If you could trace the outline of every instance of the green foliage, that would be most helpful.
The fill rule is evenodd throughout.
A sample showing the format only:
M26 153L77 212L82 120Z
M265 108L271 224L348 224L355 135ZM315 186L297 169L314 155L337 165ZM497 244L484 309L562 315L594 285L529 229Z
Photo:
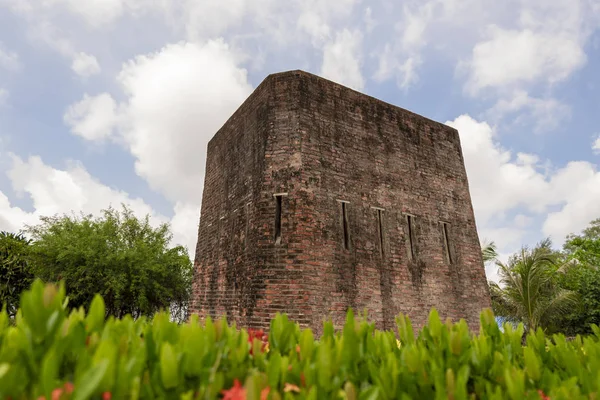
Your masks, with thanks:
M486 264L493 261L496 261L498 256L496 244L492 241L493 242L486 242L482 247L482 255L484 263Z
M0 234L0 304L6 307L8 313L11 317L15 314L19 304L19 297L22 291L28 288L33 280L33 276L30 270L27 260L27 252L29 247L30 241L20 234L14 234L2 231Z
M600 217L590 223L590 225L585 229L581 235L569 235L564 246L565 253L573 259L577 260L580 264L600 268Z
M144 315L149 316L164 308L171 307L179 311L184 310L191 288L192 266L185 249L181 246L169 248L171 237L168 225L164 224L155 229L150 225L148 216L140 221L128 208L124 207L121 212L111 209L104 210L101 218L67 216L43 217L40 224L26 229L33 239L30 254L31 263L36 276L48 282L64 282L70 306L77 308L81 306L88 307L97 292L103 296L107 314L119 317L129 314L136 318Z
M310 330L302 330L282 314L272 320L267 344L260 332L239 330L222 320L201 322L194 316L185 324L174 324L164 312L158 313L151 320L140 318L104 319L104 302L100 296L95 297L87 315L83 309L66 311L64 284L58 287L35 281L31 291L24 293L15 326L8 326L6 312L0 314L0 398L25 399L45 398L82 399L112 398L117 399L211 399L221 397L229 399L457 399L485 398L490 399L584 399L597 398L600 390L600 329L594 326L592 335L567 342L562 335L546 336L540 328L528 335L524 347L522 341L524 327L507 324L500 330L490 309L482 312L479 335L472 334L464 321L443 323L434 309L428 323L416 337L409 319L401 315L397 317L397 332L375 330L373 324L355 318L350 310L343 330L334 333L332 323L325 323L323 336L317 341Z
M499 268L500 284L490 282L490 290L494 312L499 316L514 323L522 322L527 330L533 332L540 328L547 330L551 330L556 327L558 321L565 315L572 311L578 305L578 298L576 293L562 288L559 284L558 276L566 271L566 266L558 265L559 258L557 253L552 251L549 240L542 242L532 249L522 248L521 252L511 257L506 265L500 262L496 263Z
M590 324L600 325L600 219L596 219L590 223L589 227L584 230L581 235L569 235L564 246L564 254L568 261L572 262L573 266L562 281L564 287L579 294L581 301L581 306L568 315L563 322L563 331L573 334L591 332Z

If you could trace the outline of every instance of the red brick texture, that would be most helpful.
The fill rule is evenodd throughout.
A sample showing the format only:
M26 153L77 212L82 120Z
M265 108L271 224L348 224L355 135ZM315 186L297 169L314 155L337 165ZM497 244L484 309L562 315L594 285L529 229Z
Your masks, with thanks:
M340 327L350 306L358 312L366 310L379 329L393 329L397 313L409 314L416 328L424 324L431 308L435 307L443 318L465 319L472 328L477 328L480 309L491 306L458 133L455 129L302 71L292 71L268 76L209 142L205 182L195 262L194 290L191 311L202 316L225 316L239 326L268 328L268 321L278 312L286 312L290 318L321 333L323 320L330 318ZM276 194L281 194L281 238L276 241ZM345 230L341 203L346 201L347 225Z

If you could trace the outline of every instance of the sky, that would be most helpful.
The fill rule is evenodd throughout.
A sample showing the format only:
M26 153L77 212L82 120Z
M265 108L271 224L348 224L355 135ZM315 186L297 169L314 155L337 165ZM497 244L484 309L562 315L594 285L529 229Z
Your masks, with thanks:
M0 229L15 232L38 222L40 216L79 212L96 214L109 206L129 205L138 216L150 214L155 223L171 223L174 244L183 244L192 254L195 248L208 140L268 74L301 68L459 129L480 240L494 240L503 259L524 245L530 245L548 236L559 249L569 233L578 233L600 214L600 0L285 0L0 0ZM497 280L496 267L486 266L488 278Z

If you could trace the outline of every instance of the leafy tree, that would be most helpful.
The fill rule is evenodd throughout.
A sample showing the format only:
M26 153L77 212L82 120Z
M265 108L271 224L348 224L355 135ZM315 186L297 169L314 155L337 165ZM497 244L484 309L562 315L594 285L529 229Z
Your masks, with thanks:
M484 264L486 264L489 262L494 261L498 258L497 248L496 244L492 241L493 242L486 242L482 247L482 253Z
M143 219L136 218L130 209L124 206L121 212L111 209L103 210L100 218L94 218L90 215L78 217L67 215L41 218L41 223L35 226L28 226L27 231L34 240L31 246L31 263L36 276L46 281L64 281L69 299L69 305L75 307L88 307L96 293L102 294L106 303L106 314L121 317L128 313L136 318L142 315L151 315L163 308L174 307L179 310L185 309L191 288L192 266L185 248L179 246L170 248L169 243L172 237L167 223L153 229L147 216Z
M561 284L567 289L577 292L580 296L582 305L581 309L575 310L568 315L563 322L565 332L573 334L584 334L591 333L591 324L600 325L600 219L596 219L579 235L569 235L564 246L564 256L575 265L564 278Z
M588 228L584 229L581 235L569 235L564 246L565 253L571 258L583 265L600 268L600 217L589 224Z
M518 253L510 257L506 264L496 261L499 268L500 284L491 281L490 286L493 309L496 315L514 323L523 322L527 331L535 331L538 327L550 331L556 330L558 321L579 304L576 293L564 289L558 284L559 276L565 272L567 266L558 264L559 259L558 254L551 249L551 244L548 239L531 249L525 247Z
M19 304L19 299L21 292L29 288L33 280L33 276L27 262L27 252L30 242L21 234L15 234L3 231L0 234L0 304L5 305L9 315L14 316Z

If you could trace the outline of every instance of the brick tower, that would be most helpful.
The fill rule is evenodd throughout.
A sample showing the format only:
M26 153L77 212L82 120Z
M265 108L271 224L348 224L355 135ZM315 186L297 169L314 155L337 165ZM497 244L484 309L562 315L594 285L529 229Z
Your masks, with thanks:
M480 309L491 306L458 133L454 129L306 72L291 71L268 76L229 119L208 144L206 174L195 260L195 272L191 312L212 317L225 315L239 326L267 328L269 320L279 311L320 333L323 319L332 318L336 326L342 325L348 306L359 312L366 309L378 328L393 328L395 315L401 312L409 315L416 327L424 324L431 308L435 307L443 318L465 318L472 328L477 327Z

